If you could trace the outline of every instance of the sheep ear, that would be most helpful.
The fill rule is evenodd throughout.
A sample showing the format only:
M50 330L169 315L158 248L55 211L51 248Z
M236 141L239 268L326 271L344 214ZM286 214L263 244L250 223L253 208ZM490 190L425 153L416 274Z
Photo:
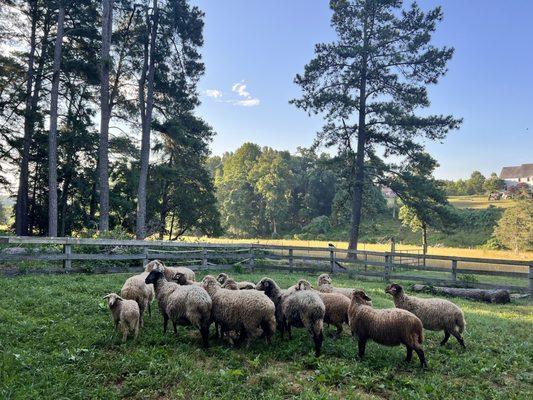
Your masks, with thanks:
M104 296L103 299L106 299L110 297L111 295L112 294L108 294Z
M120 296L117 295L117 300L123 301L124 299Z
M371 298L369 297L365 294L362 295L364 300L369 301L371 301Z

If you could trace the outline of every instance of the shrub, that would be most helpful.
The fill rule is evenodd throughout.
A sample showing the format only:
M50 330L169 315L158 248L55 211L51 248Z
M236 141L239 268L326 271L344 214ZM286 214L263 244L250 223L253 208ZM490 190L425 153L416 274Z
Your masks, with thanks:
M522 200L515 205L505 210L494 232L495 238L508 248L516 252L528 250L533 250L533 200Z

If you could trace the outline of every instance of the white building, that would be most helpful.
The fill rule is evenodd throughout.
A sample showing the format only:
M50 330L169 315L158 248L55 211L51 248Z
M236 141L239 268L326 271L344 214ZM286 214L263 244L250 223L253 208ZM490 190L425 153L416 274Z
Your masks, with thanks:
M525 183L533 188L533 163L529 164L523 164L520 166L507 167L503 167L500 174L500 178L504 180L507 186L514 186L520 183Z

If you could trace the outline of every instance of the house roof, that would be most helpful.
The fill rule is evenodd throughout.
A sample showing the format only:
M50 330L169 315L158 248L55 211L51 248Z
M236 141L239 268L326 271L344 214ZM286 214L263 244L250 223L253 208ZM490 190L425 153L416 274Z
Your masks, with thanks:
M522 164L521 166L503 167L500 174L500 179L509 179L518 178L529 177L533 176L533 163L528 164Z

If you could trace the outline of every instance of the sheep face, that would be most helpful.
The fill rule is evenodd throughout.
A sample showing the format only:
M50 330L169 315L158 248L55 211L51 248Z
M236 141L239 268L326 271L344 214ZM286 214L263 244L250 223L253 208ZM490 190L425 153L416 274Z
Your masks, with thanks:
M219 283L214 277L210 275L206 275L203 279L202 281L202 285L205 290L211 295L215 292L221 287Z
M116 304L118 304L118 302L123 300L124 299L120 296L114 293L111 293L103 297L108 300L108 305L110 309L115 307Z
M296 290L300 291L303 290L310 290L312 289L312 285L308 281L304 279L300 279L297 284L296 286Z
M164 268L164 264L159 260L152 260L152 261L148 263L145 267L145 271L148 272L150 272L155 269L158 269L162 271Z
M265 277L260 280L256 286L256 290L263 291L268 297L270 293L271 295L272 290L274 287L273 281L269 278Z
M366 295L364 291L360 290L354 290L352 296L352 301L358 304L364 305L368 305L368 302L371 302L371 298Z
M328 274L321 274L318 278L318 285L329 284L330 284L333 282Z
M385 288L385 292L390 294L393 296L395 296L397 294L401 294L403 290L403 289L400 285L396 284L392 283L394 284L390 284Z
M153 284L159 280L159 279L164 278L164 276L163 272L158 269L153 269L146 278L145 281L146 284Z
M217 277L216 279L220 284L224 284L228 278L228 275L224 273L220 273Z

